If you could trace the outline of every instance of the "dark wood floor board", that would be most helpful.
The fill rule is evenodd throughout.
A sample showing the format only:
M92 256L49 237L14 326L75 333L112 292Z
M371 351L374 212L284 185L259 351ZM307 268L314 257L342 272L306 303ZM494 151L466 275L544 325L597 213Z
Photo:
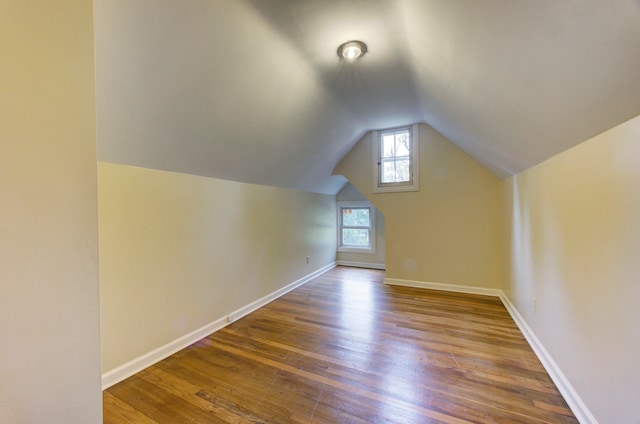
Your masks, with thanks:
M312 422L317 423L406 423L416 422L445 423L451 422L439 420L434 416L426 417L422 415L413 408L407 408L392 402L381 403L374 399L351 391L345 391L336 388L323 392L315 411Z
M221 422L237 421L239 416L248 416L254 418L248 411L243 411L236 405L229 402L211 402L204 394L204 390L200 387L182 378L177 377L158 368L153 368L143 372L141 378L147 382L156 386L175 396L184 400L193 406L193 407L208 413L205 422L214 422L215 419Z
M162 389L150 383L145 382L142 378L136 376L133 378L128 379L126 384L118 384L110 388L109 392L116 397L119 398L143 414L149 417L160 424L172 424L190 422L196 422L195 417L203 412L198 408L189 408L186 401L178 397L172 395L166 392ZM206 422L221 422L221 420L213 421L214 418Z
M106 391L103 396L104 412L104 422L107 422L115 424L157 424L157 421L153 420L133 407L112 394Z
M222 349L215 348L210 345L205 348L200 347L196 350L190 350L189 355L185 355L184 363L194 370L205 375L217 383L222 384L226 383L250 393L256 397L262 397L271 383L276 377L279 371L278 369L247 357L228 352ZM220 364L230 364L225 366Z
M333 367L328 370L328 374L333 381L338 381L351 387L357 387L387 398L393 398L407 402L417 403L416 398L420 399L420 405L425 408L433 409L448 404L448 412L454 412L462 409L470 403L475 403L478 408L493 411L496 415L506 410L513 414L530 409L532 398L544 402L547 398L547 394L528 390L527 397L520 396L521 388L514 384L491 383L471 378L458 370L432 370L428 372L415 372L422 376L422 380L413 379L400 369L394 367L378 369L368 373L361 373L348 368L344 369ZM529 411L530 417L544 420L549 414L544 413L532 415Z
M226 414L230 413L237 417L236 421L256 413L256 408L268 387L262 388L251 391L239 388L233 385L235 381L223 382L219 382L200 372L194 370L188 361L180 361L181 363L168 364L164 361L154 366L162 369L168 373L178 376L191 384L200 388L195 394L200 397L219 406L227 408ZM235 420L227 420L231 423ZM258 420L255 422L264 422Z
M575 418L499 299L495 297L383 285L383 271L339 267L298 288L223 329L106 391L104 395L105 423L161 424L186 422L205 423L447 423L576 423Z

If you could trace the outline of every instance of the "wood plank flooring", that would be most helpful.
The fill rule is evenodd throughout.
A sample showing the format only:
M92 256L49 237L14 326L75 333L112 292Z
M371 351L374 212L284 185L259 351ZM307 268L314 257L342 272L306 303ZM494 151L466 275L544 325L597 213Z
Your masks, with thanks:
M449 423L573 423L577 421L499 299L491 297L383 285L384 271L338 267L227 327L105 391L104 396L104 423Z

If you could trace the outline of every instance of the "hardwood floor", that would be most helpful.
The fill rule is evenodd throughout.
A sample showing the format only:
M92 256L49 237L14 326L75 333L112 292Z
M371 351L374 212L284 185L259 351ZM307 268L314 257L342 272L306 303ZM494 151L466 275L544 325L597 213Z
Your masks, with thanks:
M105 391L104 395L104 423L503 423L573 423L577 422L540 363L498 298L383 285L383 271L338 267L210 336Z

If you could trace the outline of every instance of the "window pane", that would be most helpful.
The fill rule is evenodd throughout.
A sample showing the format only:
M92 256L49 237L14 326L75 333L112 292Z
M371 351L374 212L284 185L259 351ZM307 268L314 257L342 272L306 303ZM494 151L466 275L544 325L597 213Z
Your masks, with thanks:
M370 216L369 218L370 208L350 208L348 209L342 209L342 226L361 226L368 227L370 224Z
M365 247L369 247L369 229L343 229L342 234L342 245L346 246Z
M411 177L410 176L410 163L409 159L401 159L396 161L396 182L405 182L410 181Z
M395 157L403 156L410 156L409 136L408 132L397 134L396 139L396 152Z
M402 158L404 159L392 160L386 160L382 162L382 183L390 183L407 182L411 181L410 162L409 158Z
M382 135L382 158L391 157L395 157L395 139L394 134Z
M396 182L395 160L386 160L382 162L382 174L381 183L389 183Z

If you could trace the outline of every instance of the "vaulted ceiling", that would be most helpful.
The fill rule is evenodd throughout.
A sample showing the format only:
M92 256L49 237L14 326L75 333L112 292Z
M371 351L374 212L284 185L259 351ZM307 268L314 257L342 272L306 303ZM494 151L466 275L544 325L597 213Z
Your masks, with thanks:
M99 160L227 179L334 194L345 181L330 174L337 163L368 130L421 122L433 127L501 178L517 173L618 124L640 114L640 0L184 0L95 0L95 36L98 151ZM370 51L355 63L342 62L335 53L338 45L353 38L366 42Z

